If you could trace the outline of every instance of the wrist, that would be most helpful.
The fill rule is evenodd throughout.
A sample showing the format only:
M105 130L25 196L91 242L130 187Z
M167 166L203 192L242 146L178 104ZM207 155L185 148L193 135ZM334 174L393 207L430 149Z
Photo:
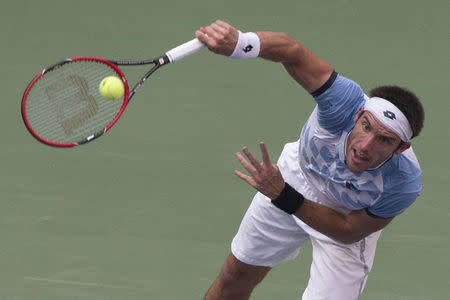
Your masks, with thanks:
M279 196L271 201L276 207L280 209L289 214L294 214L299 207L303 204L304 200L304 196L300 193L297 191L287 183L285 183L285 185L282 191Z
M233 52L229 57L230 58L239 60L242 59L248 59L257 58L259 54L260 50L260 40L257 34L253 32L242 33L241 31L238 31L239 35L235 48Z

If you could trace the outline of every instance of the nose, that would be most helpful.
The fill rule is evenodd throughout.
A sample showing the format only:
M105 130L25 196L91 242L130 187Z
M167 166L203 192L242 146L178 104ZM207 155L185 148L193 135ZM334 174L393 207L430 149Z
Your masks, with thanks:
M373 146L374 146L375 136L372 134L370 134L366 136L364 140L362 140L361 145L361 146L360 150L365 153L368 153Z

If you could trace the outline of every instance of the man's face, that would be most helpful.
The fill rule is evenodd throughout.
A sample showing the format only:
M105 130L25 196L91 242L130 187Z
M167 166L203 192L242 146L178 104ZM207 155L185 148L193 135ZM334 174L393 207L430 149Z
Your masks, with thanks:
M386 127L379 121L375 118L373 114L369 112L360 110L355 118L355 126L347 138L346 151L346 163L348 168L355 173L359 173L378 166L387 159L394 153L398 154L410 147L410 142L402 143L399 137L392 131Z

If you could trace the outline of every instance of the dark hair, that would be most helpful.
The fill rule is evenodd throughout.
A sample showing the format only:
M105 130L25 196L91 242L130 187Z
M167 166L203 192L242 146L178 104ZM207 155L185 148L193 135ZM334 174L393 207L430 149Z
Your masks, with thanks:
M410 91L404 88L396 86L380 86L373 89L369 92L370 97L377 97L382 98L387 100L396 106L405 115L409 122L413 132L412 138L418 136L424 124L424 112L423 107L420 101L416 95Z

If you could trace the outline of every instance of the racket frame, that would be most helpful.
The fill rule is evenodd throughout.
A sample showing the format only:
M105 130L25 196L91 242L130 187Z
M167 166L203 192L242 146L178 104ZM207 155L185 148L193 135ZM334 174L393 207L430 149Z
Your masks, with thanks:
M153 73L162 66L170 62L166 54L162 56L154 59L138 61L124 61L108 60L100 58L85 56L68 58L44 69L31 81L24 93L22 99L21 108L22 118L25 125L30 134L40 142L50 146L66 148L84 144L93 140L99 137L108 131L117 121L123 113L130 100L136 92L149 77ZM78 61L91 61L105 64L112 68L120 78L124 85L124 97L122 105L119 111L111 122L102 130L89 136L78 142L64 143L58 143L50 141L38 135L29 122L27 117L26 108L28 94L34 85L45 73L50 72L68 63L75 62ZM119 68L119 66L128 66L147 65L150 64L155 64L150 70L146 72L130 91L127 80L123 72Z

